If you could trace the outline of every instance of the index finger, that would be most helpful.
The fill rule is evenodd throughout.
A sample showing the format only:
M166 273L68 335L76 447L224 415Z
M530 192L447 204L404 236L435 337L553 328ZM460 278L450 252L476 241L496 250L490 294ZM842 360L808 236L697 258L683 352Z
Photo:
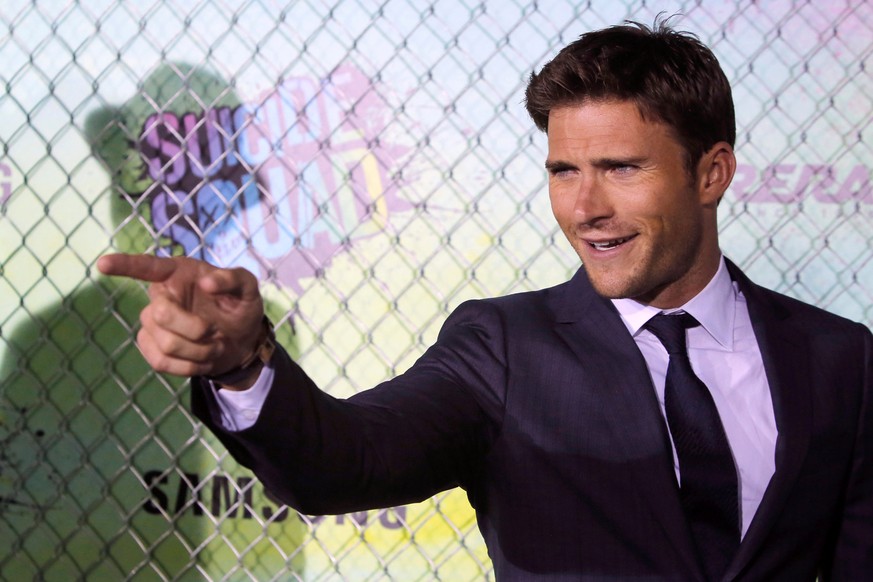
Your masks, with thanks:
M119 253L101 256L97 262L97 266L101 273L112 276L120 276L132 278L147 282L157 282L164 281L170 277L176 268L175 262L170 259L141 254L128 254Z

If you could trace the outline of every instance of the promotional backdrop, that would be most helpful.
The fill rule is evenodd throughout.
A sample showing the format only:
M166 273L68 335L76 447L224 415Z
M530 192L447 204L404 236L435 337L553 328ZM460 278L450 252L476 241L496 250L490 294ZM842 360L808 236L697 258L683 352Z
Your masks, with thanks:
M339 516L305 516L283 507L190 416L187 382L150 373L133 341L146 290L138 284L99 277L93 264L111 250L197 257L218 265L246 267L259 277L280 341L325 390L342 398L404 371L432 341L448 312L466 299L550 286L568 278L580 265L551 218L546 189L545 139L527 118L522 103L526 79L565 44L587 31L631 19L651 24L662 11L714 49L734 87L738 121L738 173L719 211L723 251L760 283L870 325L873 320L873 214L870 56L873 36L873 5L866 1L617 1L306 0L92 0L5 0L0 15L0 437L0 580L479 580L492 578L490 563L463 491L446 492L420 504Z

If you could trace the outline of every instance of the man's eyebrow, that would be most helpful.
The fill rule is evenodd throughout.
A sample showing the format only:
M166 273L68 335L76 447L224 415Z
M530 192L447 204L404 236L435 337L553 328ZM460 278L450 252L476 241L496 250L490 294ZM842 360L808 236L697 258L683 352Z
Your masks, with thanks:
M592 166L599 168L612 168L620 166L636 166L641 165L645 162L647 158L643 156L628 156L626 157L610 157L598 158L592 162Z
M591 166L601 169L606 169L624 166L637 166L644 165L648 158L645 156L629 156L625 157L605 157L596 159L591 162ZM545 163L545 168L548 172L553 173L570 170L574 170L579 169L577 165L572 163L560 160L547 160Z
M573 170L577 169L577 166L568 162L563 161L559 160L546 160L545 164L545 168L548 172L553 173L568 170Z

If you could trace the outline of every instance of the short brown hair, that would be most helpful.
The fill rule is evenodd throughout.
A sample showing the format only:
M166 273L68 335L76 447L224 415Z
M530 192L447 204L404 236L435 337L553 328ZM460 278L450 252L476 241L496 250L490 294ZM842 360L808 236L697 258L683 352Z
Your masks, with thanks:
M686 153L686 164L691 174L703 154L719 141L726 141L733 147L736 133L734 109L730 85L714 54L692 34L672 30L665 21L658 19L653 28L633 22L587 33L564 48L537 73L532 74L525 93L527 111L539 129L547 133L549 113L554 107L581 104L587 101L617 100L634 102L644 119L661 122L671 127Z

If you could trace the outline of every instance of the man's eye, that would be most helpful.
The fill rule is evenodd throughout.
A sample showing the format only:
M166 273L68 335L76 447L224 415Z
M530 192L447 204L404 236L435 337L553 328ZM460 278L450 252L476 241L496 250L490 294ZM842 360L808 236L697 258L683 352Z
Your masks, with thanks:
M617 164L611 168L613 171L619 174L626 174L631 173L637 169L637 166L630 164Z
M571 176L576 171L572 168L555 168L550 171L550 176L557 178L565 178Z

